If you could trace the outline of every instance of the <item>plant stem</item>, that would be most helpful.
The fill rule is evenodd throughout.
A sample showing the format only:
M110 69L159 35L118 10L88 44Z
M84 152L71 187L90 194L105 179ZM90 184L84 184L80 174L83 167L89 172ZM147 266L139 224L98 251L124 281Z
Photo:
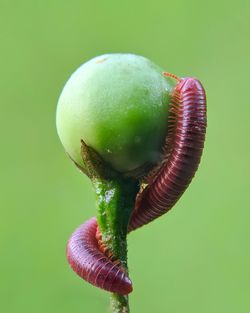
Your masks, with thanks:
M134 207L136 195L138 191L139 187L138 181L129 179L119 178L111 180L95 180L94 185L97 197L97 202L98 216L97 214L98 223L102 236L102 240L112 252L114 259L120 260L122 267L128 272L127 259L127 231L129 219L132 211ZM111 294L111 302L113 313L128 313L129 309L128 296L126 296L115 294Z
M125 296L116 294L112 294L110 298L111 302L111 306L113 313L129 313L130 311L129 307L129 303L128 296Z

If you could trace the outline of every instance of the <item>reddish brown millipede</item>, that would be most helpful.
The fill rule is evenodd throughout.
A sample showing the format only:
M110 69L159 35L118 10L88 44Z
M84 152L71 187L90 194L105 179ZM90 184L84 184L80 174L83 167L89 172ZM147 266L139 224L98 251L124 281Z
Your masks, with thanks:
M194 176L199 165L204 144L206 128L206 95L201 83L196 79L187 77L180 79L174 75L165 72L164 75L172 77L178 81L171 97L171 102L167 136L164 149L164 159L159 168L148 179L146 188L138 194L136 204L130 220L128 232L134 230L148 223L171 209L185 191ZM68 241L67 250L67 255L69 263L73 270L81 277L85 280L96 286L112 292L125 295L132 291L132 284L125 271L121 266L118 260L113 260L112 254L101 241L101 236L98 230L96 219L92 218L76 230Z
M180 79L166 72L165 75L178 79L178 83L174 89L171 102L168 130L165 146L165 157L159 170L150 177L147 186L142 193L138 195L135 209L132 214L129 226L129 231L134 230L148 223L171 209L185 191L194 176L200 162L204 144L206 128L206 97L204 89L201 83L196 79L187 77Z

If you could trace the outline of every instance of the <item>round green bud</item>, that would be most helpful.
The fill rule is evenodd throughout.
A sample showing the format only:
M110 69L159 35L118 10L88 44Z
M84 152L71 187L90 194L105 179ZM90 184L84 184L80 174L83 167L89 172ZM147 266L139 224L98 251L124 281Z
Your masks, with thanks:
M121 173L129 172L141 167L148 163L155 164L159 161L167 131L169 103L170 99L169 95L173 87L174 83L172 79L163 76L163 70L146 58L131 54L107 54L95 58L80 66L67 82L60 96L57 109L57 130L61 141L65 149L70 156L80 167L84 167L81 151L81 140L96 151L112 168Z

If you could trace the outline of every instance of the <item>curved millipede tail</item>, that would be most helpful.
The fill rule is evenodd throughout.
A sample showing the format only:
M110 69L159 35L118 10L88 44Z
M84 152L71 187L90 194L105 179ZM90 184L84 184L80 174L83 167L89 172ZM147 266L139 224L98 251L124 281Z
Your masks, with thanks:
M96 236L97 230L97 222L95 216L83 224L73 233L67 244L67 259L72 269L82 278L95 286L114 293L125 295L132 291L132 283L121 266L119 266L119 262L111 261L99 248Z
M185 191L194 176L199 164L203 149L207 122L206 121L206 97L204 89L201 83L196 79L187 77L180 79L168 73L163 74L175 78L179 81L175 87L172 95L168 128L168 133L165 144L164 151L165 158L157 172L153 172L153 176L149 177L147 186L142 192L138 194L136 204L129 225L129 231L134 230L146 224L170 210Z

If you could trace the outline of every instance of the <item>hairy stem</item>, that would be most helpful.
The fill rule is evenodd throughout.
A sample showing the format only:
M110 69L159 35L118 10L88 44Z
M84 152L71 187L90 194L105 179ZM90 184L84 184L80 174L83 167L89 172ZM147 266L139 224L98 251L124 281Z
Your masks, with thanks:
M134 207L136 195L138 191L139 187L138 181L129 179L116 178L112 180L95 180L94 185L97 197L97 205L98 213L97 218L99 227L102 235L102 239L105 244L112 252L113 258L116 260L120 260L121 264L125 271L128 271L127 260L127 236L128 224L130 216ZM115 294L111 294L111 302L113 313L128 313L129 309L128 296L126 296Z

